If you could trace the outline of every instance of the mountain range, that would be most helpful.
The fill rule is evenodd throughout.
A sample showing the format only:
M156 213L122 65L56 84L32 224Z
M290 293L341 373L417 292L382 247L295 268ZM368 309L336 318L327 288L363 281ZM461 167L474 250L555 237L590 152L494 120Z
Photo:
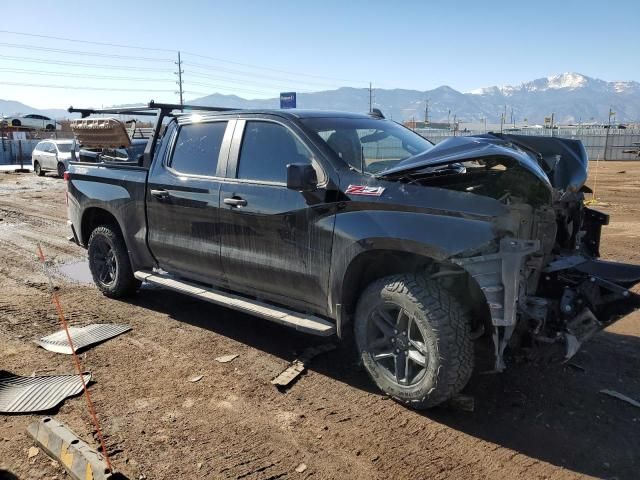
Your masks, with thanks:
M521 123L526 119L529 124L540 123L553 113L557 123L593 122L607 122L609 108L614 110L616 122L640 121L640 83L635 81L605 81L577 73L563 73L516 85L494 86L477 89L464 93L447 86L424 91L404 89L374 89L374 106L378 108L388 117L398 120L424 120L427 101L429 120L434 122L459 120L464 123L486 121L491 124L499 123L501 114L505 114L506 123L516 122ZM369 109L369 91L365 88L343 87L333 90L297 94L297 108L363 112ZM238 96L215 93L187 103L201 105L240 108L279 108L279 98L259 99L246 99ZM38 110L16 102L0 100L0 112L39 113L57 118L70 116L63 110Z

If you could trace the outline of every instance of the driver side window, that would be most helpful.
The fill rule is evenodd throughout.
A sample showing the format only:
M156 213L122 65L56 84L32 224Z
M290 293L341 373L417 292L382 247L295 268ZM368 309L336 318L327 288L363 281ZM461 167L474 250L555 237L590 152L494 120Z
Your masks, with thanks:
M238 163L237 178L251 180L286 183L286 165L294 163L312 163L312 154L303 143L291 132L285 127L277 123L262 121L247 121L245 128Z

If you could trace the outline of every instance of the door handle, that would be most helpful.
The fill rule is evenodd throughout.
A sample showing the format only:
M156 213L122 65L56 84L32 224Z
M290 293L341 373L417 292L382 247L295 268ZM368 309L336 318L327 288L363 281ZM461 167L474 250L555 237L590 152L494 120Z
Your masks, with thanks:
M237 207L246 206L247 204L247 200L237 197L231 197L229 198L224 198L223 202L228 205Z
M163 189L151 189L150 192L151 195L160 200L165 200L169 198L169 192Z

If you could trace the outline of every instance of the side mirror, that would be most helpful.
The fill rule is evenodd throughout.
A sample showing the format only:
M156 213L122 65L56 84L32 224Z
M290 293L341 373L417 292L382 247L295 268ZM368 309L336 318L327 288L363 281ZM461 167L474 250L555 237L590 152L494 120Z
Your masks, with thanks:
M312 165L307 163L294 163L287 165L287 188L301 192L311 192L317 190L318 181L316 172Z

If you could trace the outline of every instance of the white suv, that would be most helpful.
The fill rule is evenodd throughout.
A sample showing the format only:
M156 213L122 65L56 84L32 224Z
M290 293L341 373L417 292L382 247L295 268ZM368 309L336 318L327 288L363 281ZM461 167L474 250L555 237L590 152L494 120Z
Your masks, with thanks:
M69 162L72 158L74 154L75 144L74 140L71 139L67 140L44 140L38 143L32 153L32 164L34 172L37 176L42 176L48 171L52 171L57 173L61 178L68 168Z

